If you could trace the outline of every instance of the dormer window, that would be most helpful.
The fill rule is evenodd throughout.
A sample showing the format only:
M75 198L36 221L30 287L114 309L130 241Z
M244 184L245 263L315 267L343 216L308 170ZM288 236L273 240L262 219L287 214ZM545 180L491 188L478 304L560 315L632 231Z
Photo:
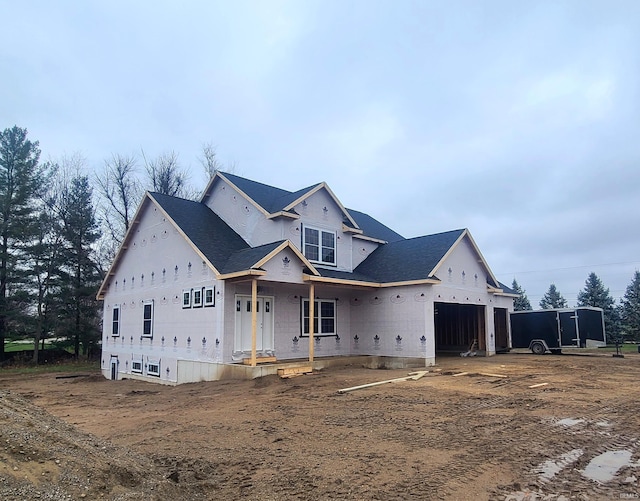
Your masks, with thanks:
M336 233L334 232L305 226L303 233L303 243L304 255L309 261L322 264L332 265L336 265Z

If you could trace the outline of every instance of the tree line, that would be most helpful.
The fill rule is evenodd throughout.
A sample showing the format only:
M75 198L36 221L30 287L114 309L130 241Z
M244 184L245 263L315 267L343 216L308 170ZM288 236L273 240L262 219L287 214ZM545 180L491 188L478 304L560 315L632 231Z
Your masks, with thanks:
M142 151L140 156L114 154L91 178L86 172L85 161L78 155L42 162L38 141L31 140L26 129L16 126L0 131L0 362L5 359L5 341L14 339L33 340L33 362L37 364L38 354L46 339L54 338L78 357L98 348L101 337L101 309L95 294L132 221L137 207L145 190L192 199L197 197L198 191L189 184L188 171L181 166L177 153L169 152L150 159ZM578 297L578 306L594 306L603 308L607 333L610 339L622 338L640 341L640 272L636 272L618 306L595 273L591 273ZM214 146L209 143L203 146L199 160L209 177L221 168ZM540 308L563 308L568 304L552 283L540 303ZM514 278L512 288L518 295L514 302L515 311L532 309L526 294Z
M113 155L91 178L86 172L86 162L78 155L42 162L39 142L29 138L27 129L14 126L0 132L0 362L6 359L5 342L12 340L33 340L33 362L37 364L39 351L43 348L45 340L54 338L60 346L71 350L77 358L99 348L102 317L96 294L110 264L131 223L140 200L145 190L194 199L199 194L189 183L188 171L180 165L178 155L171 151L149 160L143 151L140 156ZM213 145L204 144L200 160L206 172L211 175L221 167Z
M616 304L609 291L598 276L592 271L585 282L585 287L577 294L577 307L602 307L605 324L605 331L609 340L613 342L620 342L624 340L640 342L640 271L636 270L619 304ZM557 289L556 284L551 284L539 303L541 309L567 308L567 301ZM531 305L525 291L514 278L511 288L519 295L514 301L514 311L532 310Z

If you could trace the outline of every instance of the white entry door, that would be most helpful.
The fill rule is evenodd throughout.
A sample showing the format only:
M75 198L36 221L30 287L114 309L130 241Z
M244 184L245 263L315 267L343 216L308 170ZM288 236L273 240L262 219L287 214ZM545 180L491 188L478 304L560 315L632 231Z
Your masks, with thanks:
M266 297L260 296L257 298L256 311L257 315L256 336L256 351L274 351L273 306L274 302L272 297ZM234 351L239 352L250 352L252 348L252 317L251 296L244 296L238 295L236 298L236 321Z

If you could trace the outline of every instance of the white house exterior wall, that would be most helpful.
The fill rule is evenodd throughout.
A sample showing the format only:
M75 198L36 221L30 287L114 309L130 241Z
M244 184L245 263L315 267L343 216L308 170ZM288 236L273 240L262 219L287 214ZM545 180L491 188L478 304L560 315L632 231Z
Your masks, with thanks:
M435 354L433 314L431 295L431 286L421 286L415 285L369 290L353 294L350 299L351 313L351 325L350 340L351 352L354 356L359 354L392 357L424 358L427 365L435 364Z
M218 178L212 193L205 204L210 208L238 234L253 247L285 239L293 239L293 235L286 235L286 229L292 220L284 218L267 219L264 213L258 209L255 205L221 178Z
M380 244L355 237L352 237L351 241L352 251L351 255L352 265L354 269L366 259Z
M218 301L214 307L182 308L182 292L186 290L215 287L216 295L223 292L223 284L216 280L212 271L202 260L181 235L153 204L148 204L140 218L140 223L129 243L127 251L121 258L104 296L104 314L102 370L106 377L110 376L110 360L117 356L119 377L147 377L148 362L159 363L160 375L156 376L160 381L173 382L177 381L177 360L182 358L215 361L221 360L223 311ZM152 337L143 337L143 306L148 301L153 301ZM112 311L117 304L120 309L119 336L112 336ZM137 374L132 371L133 360L143 360L143 374Z

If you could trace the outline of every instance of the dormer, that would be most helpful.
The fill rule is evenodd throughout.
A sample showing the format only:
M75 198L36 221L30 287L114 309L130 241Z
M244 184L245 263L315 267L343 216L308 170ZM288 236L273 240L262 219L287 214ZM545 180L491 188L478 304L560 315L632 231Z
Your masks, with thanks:
M226 173L216 172L200 200L217 214L253 247L284 239L290 240L310 262L317 266L349 272L380 244L404 238L366 214L345 208L326 183L320 183L292 192Z

